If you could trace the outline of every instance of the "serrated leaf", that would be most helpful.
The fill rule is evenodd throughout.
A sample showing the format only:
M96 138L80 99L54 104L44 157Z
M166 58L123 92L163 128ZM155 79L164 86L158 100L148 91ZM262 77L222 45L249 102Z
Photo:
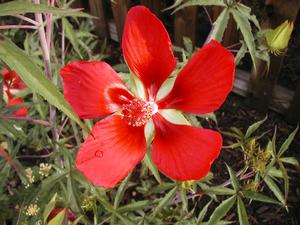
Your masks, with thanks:
M237 3L237 9L251 21L258 29L260 32L261 28L259 22L256 17L255 15L251 15L251 8L243 4L239 3Z
M69 40L77 54L79 55L81 59L83 58L80 52L79 48L78 37L77 39L76 35L74 31L74 28L72 26L66 18L62 18L62 22L64 30L65 30L65 34L68 40Z
M222 42L224 33L228 23L230 14L228 8L225 8L218 17L216 21L214 22L210 33L208 37L206 42L208 42L213 39L217 40L218 42Z
M243 191L242 193L244 197L257 201L268 203L275 204L279 204L281 203L271 198L260 193L255 192L251 191Z
M57 193L55 193L51 200L49 202L45 207L43 214L43 219L45 225L46 223L46 222L48 218L48 217L53 209L54 209L56 202Z
M283 205L287 204L285 202L285 201L284 197L281 191L277 185L270 176L265 176L263 179L266 184L276 197L282 204Z
M245 139L247 139L262 125L267 119L267 115L265 118L255 123L250 126L249 127L246 132L245 137Z
M235 195L223 201L214 211L210 217L210 218L206 225L214 225L216 224L227 214L234 204L236 200L236 196Z
M153 218L154 217L160 212L162 208L166 206L171 200L174 196L175 195L178 188L176 185L175 187L168 192L161 200L154 210L152 214Z
M52 105L56 107L67 115L71 119L74 121L84 129L89 130L81 121L70 105L64 98L55 85L45 77L42 71L31 59L28 55L7 38L0 38L0 59L8 65L10 69L15 70L27 86L42 96Z
M295 136L298 131L299 127L297 125L297 127L289 136L281 146L278 152L278 158L280 158L288 149Z
M177 7L172 13L172 14L184 8L191 6L209 6L207 5L221 6L226 7L226 6L223 1L224 0L190 0L188 1L187 1L183 4Z
M242 225L249 225L248 217L247 214L244 203L243 202L242 200L238 195L237 200L237 206L238 212L239 224Z
M250 54L253 64L255 71L256 69L256 47L253 34L252 33L252 29L250 24L248 18L244 16L241 12L235 9L230 9L231 12L237 25L243 36L243 38L246 44Z
M55 7L49 6L46 4L33 4L31 1L27 0L21 0L17 1L12 1L0 4L0 16L10 16L19 14L30 13L39 13L37 12L44 13L53 13L57 15L70 16L87 17L94 18L90 15L73 9L63 9Z

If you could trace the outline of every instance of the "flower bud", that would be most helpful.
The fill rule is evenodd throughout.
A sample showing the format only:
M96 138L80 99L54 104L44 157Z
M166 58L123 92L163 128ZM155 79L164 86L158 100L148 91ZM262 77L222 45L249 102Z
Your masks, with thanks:
M287 19L286 21L276 28L269 31L265 33L266 43L269 51L273 54L277 55L282 54L283 50L288 46L288 42L289 42L294 25L293 22L289 22Z

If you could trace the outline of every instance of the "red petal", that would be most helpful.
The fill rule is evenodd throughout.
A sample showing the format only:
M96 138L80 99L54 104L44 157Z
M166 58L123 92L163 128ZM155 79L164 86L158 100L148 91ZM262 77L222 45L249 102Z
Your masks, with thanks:
M22 98L18 98L13 96L9 94L8 95L8 99L7 106L16 106L16 105L24 103L24 100ZM28 109L25 107L19 107L15 112L14 110L13 115L19 117L26 117L28 113Z
M216 41L212 40L195 54L188 63L182 70L177 77L173 88L168 96L158 102L159 108L167 108L178 109L189 113L202 114L212 112L220 107L232 89L234 78L235 65L234 64L234 57L229 51Z
M198 180L206 176L210 169L211 165L218 155L222 146L222 138L219 132L211 130L183 125L176 125L169 122L157 113L153 118L156 131L152 149L152 155L154 163L158 166L158 169L166 175L176 180L182 181L193 180Z
M113 115L97 123L93 129L92 132L81 147L77 155L76 164L77 168L90 180L96 185L107 187L113 187L129 173L144 157L146 150L146 143L144 135L144 127L134 127L127 125L126 121L122 119L119 115Z
M115 112L125 103L127 103L128 99L132 99L132 96L124 84L114 70L109 65L104 62L93 62L77 61L69 64L62 68L60 72L64 81L64 96L81 118L98 118Z
M155 98L157 92L162 84L175 68L176 64L172 49L172 45L168 34L161 21L145 7L141 6L137 6L130 9L126 18L122 42L123 54L128 65L132 72L139 77L145 86L151 98Z
M21 90L26 88L26 86L19 76L17 74L15 71L9 71L8 69L4 68L2 71L4 82L4 87L5 85L6 89L10 89Z

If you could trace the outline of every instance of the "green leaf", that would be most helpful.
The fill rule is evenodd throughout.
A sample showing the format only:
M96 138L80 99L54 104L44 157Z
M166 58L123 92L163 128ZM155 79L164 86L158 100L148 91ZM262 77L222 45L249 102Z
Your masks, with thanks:
M284 197L281 191L277 185L270 176L265 176L263 179L266 184L276 197L282 204L283 205L285 206L286 205Z
M45 225L46 223L46 222L48 218L48 217L53 209L55 208L57 193L55 193L51 200L49 202L45 207L43 214L43 219Z
M237 179L236 174L230 167L226 164L230 177L230 180L233 187L235 191L238 191L240 188L240 186Z
M230 9L231 12L237 24L237 25L241 32L243 36L245 42L249 51L255 70L256 70L256 47L253 34L252 33L251 25L250 24L248 18L244 16L241 12L235 9Z
M232 189L225 187L219 186L215 186L215 187L203 188L203 191L209 194L224 195L232 195L236 193L236 191Z
M208 39L208 41L212 39L214 39L220 42L222 42L224 33L228 23L230 14L228 8L225 8L218 17L216 21L214 22L210 33Z
M243 202L242 200L238 195L237 200L237 207L238 211L239 223L241 225L249 225L248 217L247 214L244 203Z
M154 210L152 214L153 218L154 217L160 212L163 207L164 207L171 201L175 194L178 188L177 187L176 185L175 187L168 192L162 199Z
M78 37L77 39L76 35L74 31L74 28L72 26L66 18L62 18L62 22L65 32L67 38L70 42L72 45L74 49L80 57L81 59L83 58L80 52L79 48Z
M123 197L125 192L127 189L128 185L131 175L130 173L121 183L119 187L118 188L116 195L115 194L114 207L115 209L118 208L119 205L122 200Z
M279 161L279 163L278 161L279 167L283 175L284 185L284 190L285 202L287 201L289 190L289 178L287 172L287 171L284 166L282 162Z
M250 138L253 133L267 120L267 115L265 118L255 123L250 126L249 127L246 132L245 136L245 140L246 139Z
M243 191L242 193L244 197L257 201L268 203L275 204L279 204L281 203L271 198L260 193L255 192L251 191Z
M237 10L239 10L243 15L247 17L249 21L253 22L253 23L258 29L260 32L261 28L259 22L256 17L255 15L251 15L251 8L243 4L239 3L237 3Z
M207 5L221 6L226 7L226 6L223 1L224 0L190 0L188 1L187 1L183 4L176 8L172 13L172 14L186 7L193 6L209 6Z
M151 201L149 200L141 200L143 201L138 201L130 203L124 206L118 208L117 210L120 214L121 213L132 211L140 210L144 208L149 206L151 203Z
M63 210L56 215L53 219L51 219L49 223L46 224L49 225L62 225L64 222L66 210L65 209Z
M88 17L92 18L92 16L88 14L72 9L62 9L50 6L46 4L33 4L31 1L27 0L21 0L17 1L12 1L0 4L0 16L10 16L19 14L30 13L39 13L37 12L44 13L53 13L58 15L69 16Z
M283 157L279 159L281 162L290 164L295 166L299 166L299 163L297 159L293 157Z
M201 225L206 214L208 210L208 208L212 201L209 202L203 207L198 216L196 225Z
M159 172L156 166L153 162L151 156L151 152L149 151L148 150L143 161L152 173L157 181L158 183L162 183L162 180L161 180Z
M297 125L297 127L289 136L285 141L280 148L278 152L278 158L280 158L288 149L295 136L298 131L299 127Z
M73 110L69 104L64 98L55 85L45 77L42 71L31 59L25 52L18 47L12 42L6 38L0 38L0 59L6 63L10 68L10 69L15 70L27 86L42 96L51 104L66 114L69 118L73 120L84 129L89 130L81 121L78 116Z
M247 47L244 41L242 41L242 44L240 48L235 57L235 65L238 65L240 62L242 58L244 58L245 55L247 51Z
M210 217L210 218L207 224L205 225L214 225L216 224L227 214L234 204L236 200L236 195L233 196L223 201L214 211Z

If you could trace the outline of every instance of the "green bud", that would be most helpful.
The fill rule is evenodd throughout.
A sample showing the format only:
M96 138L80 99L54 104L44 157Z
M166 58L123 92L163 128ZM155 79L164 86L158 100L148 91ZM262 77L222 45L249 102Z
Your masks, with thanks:
M265 33L266 43L270 52L276 55L278 55L282 53L284 49L288 46L288 42L289 42L294 25L293 22L289 22L287 19L286 21L276 28Z

